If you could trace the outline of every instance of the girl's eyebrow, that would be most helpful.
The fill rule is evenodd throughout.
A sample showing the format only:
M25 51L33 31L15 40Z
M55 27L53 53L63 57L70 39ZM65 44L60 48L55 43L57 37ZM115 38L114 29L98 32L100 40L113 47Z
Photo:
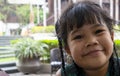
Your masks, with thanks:
M93 24L93 27L101 26L105 26L104 25L100 23L95 23L97 24Z
M73 34L76 33L78 30L73 30L72 32L71 30L71 35L75 35ZM80 31L81 30L79 30L79 31Z
M98 24L93 24L93 27L97 27L102 25L103 27L103 24L97 23Z
M106 25L101 24L97 23L99 24L92 24L94 25L90 27L91 29L94 28L105 26Z

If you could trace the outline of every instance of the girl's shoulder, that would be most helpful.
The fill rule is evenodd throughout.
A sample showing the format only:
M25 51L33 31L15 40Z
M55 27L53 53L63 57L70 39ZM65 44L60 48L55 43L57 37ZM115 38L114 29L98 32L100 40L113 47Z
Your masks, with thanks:
M65 70L69 72L75 72L76 70L75 71L75 66L72 62L72 64L68 64L65 66Z
M68 76L76 76L76 73L74 64L67 64L65 67L65 71L67 75ZM61 71L61 75L64 76L64 73L62 68Z
M67 75L68 76L77 76L77 72L78 72L74 64L67 64L65 67L65 71ZM63 69L61 69L61 75L64 76L63 73L64 75Z

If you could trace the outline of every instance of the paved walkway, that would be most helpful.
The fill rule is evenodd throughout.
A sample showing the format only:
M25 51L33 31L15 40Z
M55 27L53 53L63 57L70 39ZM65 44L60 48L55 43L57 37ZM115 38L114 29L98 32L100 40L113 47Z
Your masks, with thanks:
M22 73L16 73L14 74L8 74L11 76L50 76L52 75L50 74L31 74L25 75ZM56 76L54 74L52 76Z

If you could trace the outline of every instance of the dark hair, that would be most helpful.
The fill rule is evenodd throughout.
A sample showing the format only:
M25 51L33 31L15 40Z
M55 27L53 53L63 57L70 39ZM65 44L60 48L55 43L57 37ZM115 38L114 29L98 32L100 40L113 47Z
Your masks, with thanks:
M85 24L91 24L98 23L103 24L104 22L107 26L110 32L110 34L113 30L113 26L115 22L114 20L110 18L109 14L106 9L101 8L98 4L93 2L87 1L83 1L76 3L74 5L74 3L68 6L68 8L62 13L61 17L57 20L55 28L56 28L56 33L58 38L59 44L61 51L62 53L62 48L64 44L64 47L69 45L67 43L68 35L73 29L73 28L77 27L75 28L80 28ZM116 67L115 69L114 65L115 67L114 63L113 54L110 59L111 64L110 64L112 67L111 68L113 71L109 73L113 73L109 76L113 76L116 74L113 72L118 72L119 74L120 70L115 71ZM119 68L118 57L115 49L114 47L114 51L117 58L117 64ZM63 60L63 65L64 65L64 58ZM61 67L65 68L64 67L64 66ZM120 76L120 74L118 75L119 76ZM62 57L63 59L63 56Z
M106 10L102 9L98 4L92 2L86 1L81 1L83 2L79 2L75 4L71 4L63 13L58 21L60 25L58 28L60 28L56 31L58 31L57 34L59 36L63 39L65 45L67 45L67 36L70 31L74 29L72 28L75 27L79 28L83 26L85 24L90 24L98 22L102 24L104 22L106 24L110 31L113 29L112 26L114 21L111 19Z

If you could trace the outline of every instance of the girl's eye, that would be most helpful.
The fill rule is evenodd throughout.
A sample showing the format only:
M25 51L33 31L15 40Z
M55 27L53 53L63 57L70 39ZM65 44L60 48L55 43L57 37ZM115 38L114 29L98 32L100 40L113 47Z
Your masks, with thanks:
M72 39L81 39L83 37L80 35L76 36Z
M94 34L100 34L105 30L98 30L94 32L96 33Z

